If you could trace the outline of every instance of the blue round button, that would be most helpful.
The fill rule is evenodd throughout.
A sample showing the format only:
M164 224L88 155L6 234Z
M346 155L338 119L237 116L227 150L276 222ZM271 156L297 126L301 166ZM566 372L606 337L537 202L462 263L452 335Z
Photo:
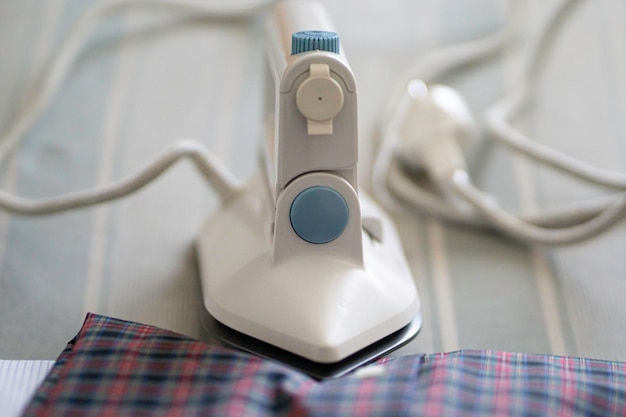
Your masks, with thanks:
M311 243L318 244L322 244L330 242L339 237L343 232L348 223L349 215L348 205L340 193L331 188L320 186L315 186L302 191L294 200L290 209L290 218L291 224L296 234L304 240Z

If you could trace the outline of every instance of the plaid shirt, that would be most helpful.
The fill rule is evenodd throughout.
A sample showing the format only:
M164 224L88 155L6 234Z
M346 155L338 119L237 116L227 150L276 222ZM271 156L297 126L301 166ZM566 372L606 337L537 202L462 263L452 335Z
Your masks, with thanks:
M25 412L26 416L277 416L400 416L496 415L519 416L591 416L626 415L626 364L574 358L486 351L468 351L414 356L382 361L340 379L317 381L279 364L236 351L210 345L155 327L89 314L79 334L67 346Z

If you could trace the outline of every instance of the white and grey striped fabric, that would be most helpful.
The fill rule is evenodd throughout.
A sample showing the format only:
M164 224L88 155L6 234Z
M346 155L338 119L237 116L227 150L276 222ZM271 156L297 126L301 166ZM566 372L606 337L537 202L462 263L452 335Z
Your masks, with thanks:
M51 360L0 360L0 416L5 417L21 415L25 407L29 402L33 394L37 388L43 381L55 362Z
M136 11L109 21L95 35L47 111L28 134L14 159L2 167L1 188L26 196L46 196L106 183L130 172L150 160L177 137L201 138L241 179L254 175L261 116L261 52L257 23L222 23L156 11ZM40 218L0 215L0 359L54 359L77 331L87 311L160 326L195 337L202 337L198 316L200 295L193 239L218 201L189 165L181 164L154 184L128 199L101 207ZM402 210L394 214L421 293L425 323L420 335L399 354L475 348L562 354L626 361L626 225L622 222L615 229L592 241L564 248L528 247L488 233L454 227ZM531 110L519 121L524 130L538 140L602 167L626 172L626 3L620 0L586 0L577 8L558 40L536 88ZM490 33L505 19L512 20L521 34L532 30L550 2L543 0L510 1L486 0L346 0L339 2L326 0L357 78L360 97L361 180L366 184L377 118L392 86L410 65L438 47ZM0 128L6 131L71 25L95 0L23 0L0 2ZM602 193L542 168L485 139L470 146L471 168L476 181L511 209L546 207ZM524 37L518 37L505 56L448 80L465 94L477 113L502 95L517 76Z

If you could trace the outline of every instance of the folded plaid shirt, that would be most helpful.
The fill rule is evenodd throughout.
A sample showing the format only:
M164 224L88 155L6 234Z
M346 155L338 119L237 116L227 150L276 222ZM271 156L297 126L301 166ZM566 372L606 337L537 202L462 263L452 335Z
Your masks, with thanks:
M269 416L400 416L496 415L519 416L591 416L626 415L626 364L574 358L486 351L464 351L451 353L422 355L386 360L339 379L318 381L279 364L236 351L210 345L155 327L89 314L79 334L67 346L25 412L26 416Z

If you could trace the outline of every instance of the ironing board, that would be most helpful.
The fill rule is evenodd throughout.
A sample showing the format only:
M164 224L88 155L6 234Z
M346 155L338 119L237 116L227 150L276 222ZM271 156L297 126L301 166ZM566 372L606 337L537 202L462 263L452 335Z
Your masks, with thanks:
M3 166L0 187L24 196L45 196L106 183L146 163L177 137L195 137L205 142L241 179L256 174L256 145L260 132L263 53L258 42L258 24L218 23L164 11L136 12L109 20L95 35L50 107L26 137L15 158ZM53 360L76 332L88 311L157 326L196 338L204 338L197 314L200 298L193 241L201 225L219 203L189 165L183 163L144 190L124 200L104 206L40 218L0 215L0 360ZM395 355L474 349L556 354L626 361L626 305L623 301L626 291L626 223L591 241L562 248L522 245L493 234L447 225L405 209L393 212L423 303L424 326L419 336ZM580 3L560 37L537 85L530 111L518 122L525 132L538 140L598 166L626 172L626 4L617 0ZM512 8L497 0L364 2L355 0L326 2L353 68L359 87L361 185L367 188L378 115L389 92L413 61L442 46L488 34L509 18L521 34L533 29L545 9L545 1L530 0ZM26 0L0 3L0 129L5 130L25 102L44 65L78 16L96 1ZM601 194L603 190L582 186L513 154L484 138L469 145L470 168L478 185L497 196L506 209L533 210ZM516 78L524 37L516 37L503 56L450 79L478 113L503 94Z

